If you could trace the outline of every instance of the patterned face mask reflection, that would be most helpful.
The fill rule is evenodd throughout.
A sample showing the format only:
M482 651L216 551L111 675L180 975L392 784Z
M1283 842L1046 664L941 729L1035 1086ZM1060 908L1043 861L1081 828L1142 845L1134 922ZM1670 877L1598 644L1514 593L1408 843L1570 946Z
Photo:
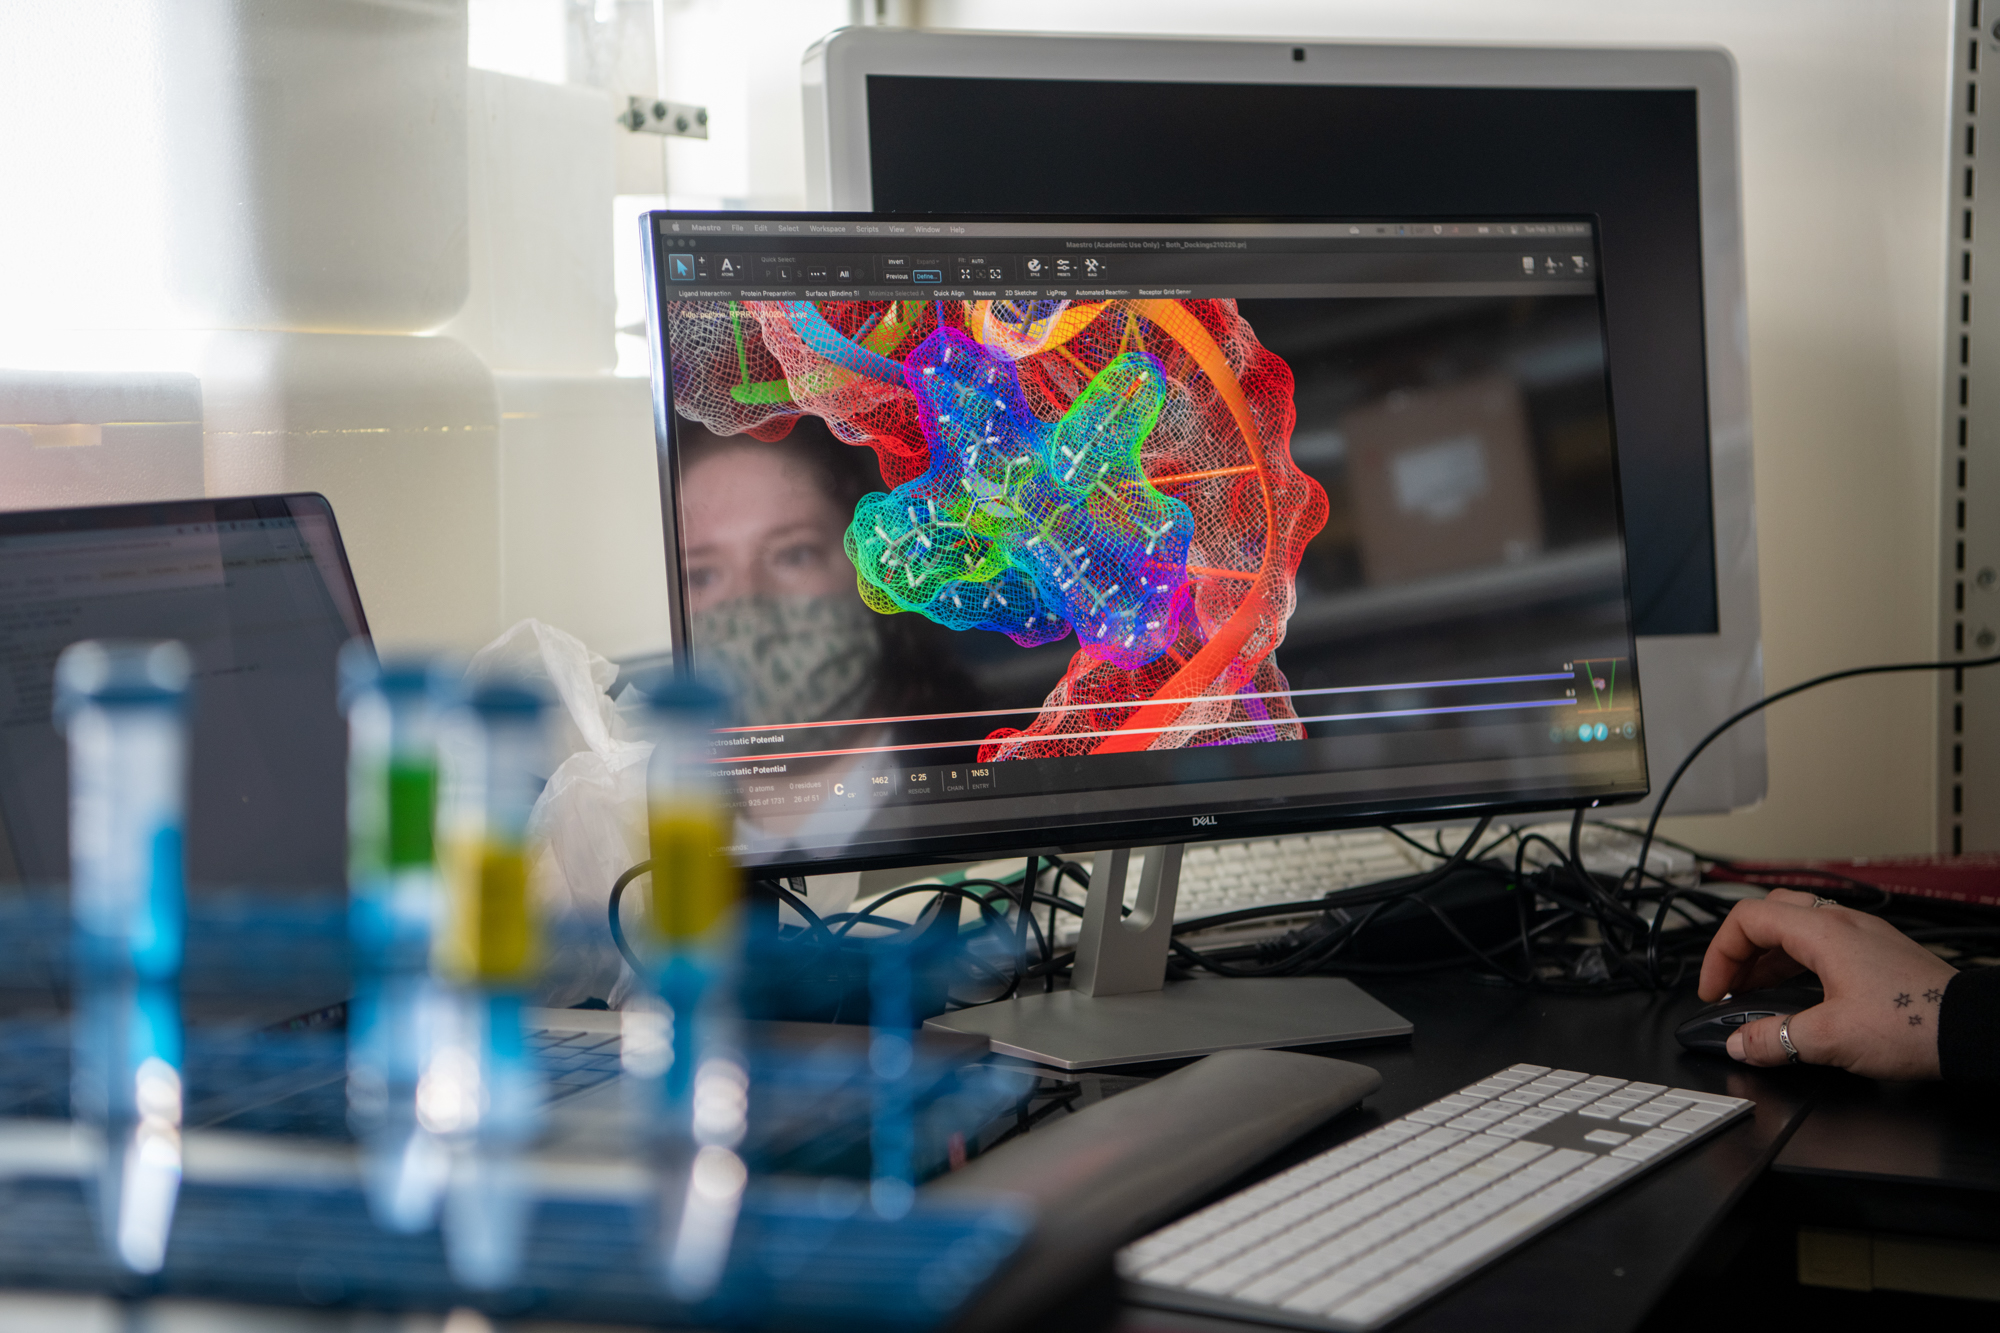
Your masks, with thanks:
M775 725L860 716L872 689L881 654L874 613L853 597L784 598L752 597L727 602L694 615L690 636L697 665L731 690L737 725Z

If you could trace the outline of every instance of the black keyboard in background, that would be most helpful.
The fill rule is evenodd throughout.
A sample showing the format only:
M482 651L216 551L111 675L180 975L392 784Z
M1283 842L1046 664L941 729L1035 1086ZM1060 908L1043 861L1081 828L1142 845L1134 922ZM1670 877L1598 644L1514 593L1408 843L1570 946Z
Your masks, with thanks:
M345 1139L345 1043L338 1033L277 1037L255 1033L194 1029L184 1036L183 1080L183 1124L189 1128L220 1127L253 1132ZM0 1118L62 1119L69 1115L70 1037L65 1020L0 1022Z

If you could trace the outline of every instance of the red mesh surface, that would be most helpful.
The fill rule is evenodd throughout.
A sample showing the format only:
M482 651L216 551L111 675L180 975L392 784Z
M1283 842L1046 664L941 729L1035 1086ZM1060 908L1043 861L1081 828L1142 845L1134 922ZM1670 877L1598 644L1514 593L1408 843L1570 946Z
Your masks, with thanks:
M876 449L884 479L893 488L924 474L931 464L914 394L884 376L880 359L900 363L941 324L961 330L985 347L1011 356L1030 407L1043 422L1059 419L1100 371L1121 351L1142 351L1157 359L1167 376L1166 403L1139 453L1148 482L1192 511L1195 532L1186 563L1193 596L1182 603L1179 632L1162 656L1128 669L1081 650L1028 728L996 730L979 753L982 762L1302 737L1288 698L1285 680L1273 656L1294 604L1294 580L1305 546L1326 522L1326 495L1289 458L1295 415L1291 369L1261 344L1233 301L1140 300L1103 303L825 302L815 307L827 330L792 302L671 303L667 319L676 409L717 433L780 439L803 413L823 417L839 439Z

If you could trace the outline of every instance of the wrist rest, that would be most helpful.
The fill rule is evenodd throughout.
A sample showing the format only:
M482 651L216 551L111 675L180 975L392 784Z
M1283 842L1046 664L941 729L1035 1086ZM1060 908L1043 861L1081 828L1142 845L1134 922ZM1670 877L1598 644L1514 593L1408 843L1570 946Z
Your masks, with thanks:
M1350 1062L1284 1051L1234 1050L1217 1053L1012 1140L924 1187L925 1195L1010 1195L1034 1207L1036 1229L1012 1263L954 1327L960 1333L1017 1326L1060 1292L1108 1263L1118 1248L1205 1197L1317 1126L1352 1108L1382 1084L1379 1072Z

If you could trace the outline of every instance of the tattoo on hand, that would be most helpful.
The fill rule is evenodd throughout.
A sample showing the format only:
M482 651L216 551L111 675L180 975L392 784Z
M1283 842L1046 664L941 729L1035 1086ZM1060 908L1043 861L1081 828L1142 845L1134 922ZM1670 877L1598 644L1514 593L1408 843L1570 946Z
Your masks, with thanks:
M1928 990L1923 993L1923 998L1934 1005L1941 1001L1943 990L1934 988Z
M1923 1015L1914 1013L1909 1016L1909 1024L1912 1026L1922 1026L1923 1022Z
M1907 993L1899 993L1894 1000L1894 1006L1900 1009L1908 1007L1911 1002L1911 996Z

